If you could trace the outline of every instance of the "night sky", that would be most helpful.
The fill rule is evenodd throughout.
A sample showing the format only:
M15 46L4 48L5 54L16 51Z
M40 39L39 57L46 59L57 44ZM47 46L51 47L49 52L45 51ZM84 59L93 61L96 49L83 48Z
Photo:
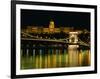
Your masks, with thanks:
M28 26L34 26L32 25L36 26L40 26L39 27L43 26L48 28L50 20L53 20L55 23L55 27L62 27L60 26L67 27L74 27L76 29L85 29L90 30L90 13L87 13L83 12L85 13L79 12L69 12L55 11L49 11L37 10L33 10L21 9L21 28L26 28Z

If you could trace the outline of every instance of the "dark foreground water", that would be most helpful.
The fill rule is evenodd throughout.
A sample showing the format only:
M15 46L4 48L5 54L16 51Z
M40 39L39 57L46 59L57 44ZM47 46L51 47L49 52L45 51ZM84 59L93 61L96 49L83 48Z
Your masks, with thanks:
M74 67L85 66L89 66L90 64L90 50L88 49L78 49L78 47L74 45L69 46L71 47L60 49L61 48L45 48L47 49L40 48L36 49L32 49L30 53L29 49L26 49L26 53L22 48L21 51L21 60L20 58L21 64L21 69L29 69L44 68L52 68L67 67Z

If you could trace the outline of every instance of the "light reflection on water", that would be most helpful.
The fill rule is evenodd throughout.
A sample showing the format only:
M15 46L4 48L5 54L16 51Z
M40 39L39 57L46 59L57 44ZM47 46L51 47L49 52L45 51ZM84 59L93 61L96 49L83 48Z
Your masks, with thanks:
M89 66L90 64L90 50L88 49L89 50L85 49L81 49L79 50L77 46L73 45L71 45L67 48L59 49L51 48L53 49L47 48L49 49L45 48L47 49L32 49L32 53L30 56L30 52L29 49L26 49L26 51L27 51L25 55L23 57L23 53L25 53L25 51L23 50L21 50L21 69L29 69L44 68L52 68L67 67L74 67L85 66Z

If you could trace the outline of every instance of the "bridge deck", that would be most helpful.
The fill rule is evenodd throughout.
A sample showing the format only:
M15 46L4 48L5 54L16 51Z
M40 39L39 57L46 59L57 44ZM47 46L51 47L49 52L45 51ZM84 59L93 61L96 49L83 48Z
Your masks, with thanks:
M22 41L28 41L41 42L47 42L51 43L49 42L54 43L64 44L73 45L81 45L89 47L91 46L87 44L82 43L84 42L71 43L65 40L59 39L61 40L53 39L39 39L27 38L21 38Z

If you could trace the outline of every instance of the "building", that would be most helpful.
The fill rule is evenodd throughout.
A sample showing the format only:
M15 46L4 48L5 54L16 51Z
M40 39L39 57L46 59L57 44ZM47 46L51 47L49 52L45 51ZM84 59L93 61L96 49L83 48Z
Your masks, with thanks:
M42 26L27 26L27 29L21 29L24 31L28 33L60 33L61 31L65 33L67 33L71 31L73 31L73 27L65 27L61 26L60 28L55 28L55 24L53 20L51 20L49 24L49 26L46 26L49 28L45 28Z

